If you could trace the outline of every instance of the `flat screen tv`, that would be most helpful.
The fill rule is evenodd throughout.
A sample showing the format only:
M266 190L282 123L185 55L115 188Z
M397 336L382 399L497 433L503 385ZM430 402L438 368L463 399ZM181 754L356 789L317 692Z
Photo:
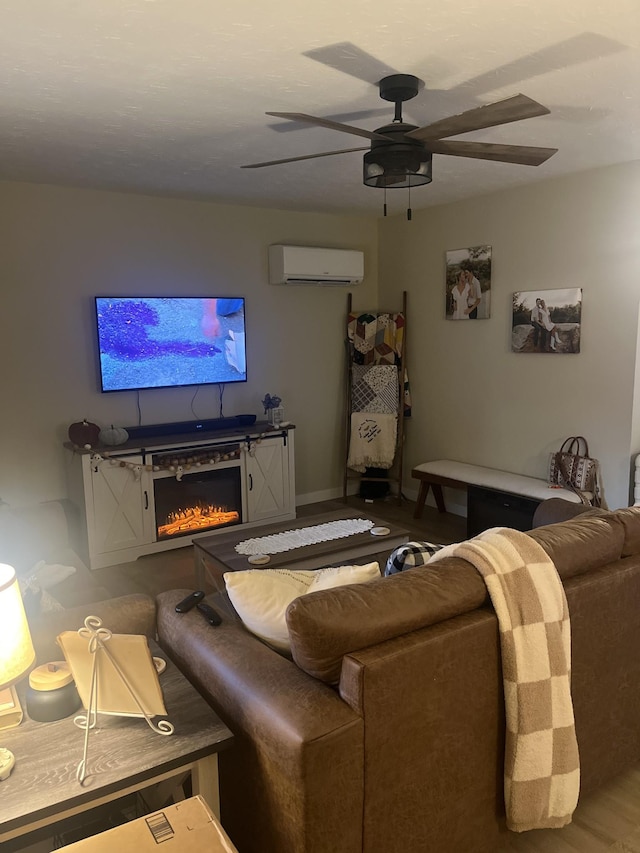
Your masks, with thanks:
M245 318L245 302L243 298L201 297L95 297L101 388L105 392L246 381Z

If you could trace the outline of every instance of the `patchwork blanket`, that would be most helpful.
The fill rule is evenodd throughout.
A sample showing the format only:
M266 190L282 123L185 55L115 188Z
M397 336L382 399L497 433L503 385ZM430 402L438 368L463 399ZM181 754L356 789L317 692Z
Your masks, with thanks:
M366 313L361 314L349 313L347 321L347 332L352 362L359 365L388 364L400 366L404 342L405 318L403 313L385 313L380 314ZM411 397L407 373L405 369L402 385L404 410L404 416L408 418L411 414Z
M354 364L352 368L352 376L351 395L353 412L365 412L396 415L398 411L399 390L398 385L398 371L394 365L360 365Z
M500 631L507 732L505 750L505 802L508 828L518 832L540 828L558 828L570 823L578 799L580 772L570 688L570 622L564 589L554 565L540 545L524 533L506 528L493 528L468 541L445 547L431 558L430 563L452 555L461 557L472 563L484 579L498 619Z

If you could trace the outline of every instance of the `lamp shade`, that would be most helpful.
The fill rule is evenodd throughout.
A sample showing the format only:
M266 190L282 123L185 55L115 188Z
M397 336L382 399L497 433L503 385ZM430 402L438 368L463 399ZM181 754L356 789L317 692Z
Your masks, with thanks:
M15 570L7 564L0 564L0 689L11 686L26 674L35 662L35 654Z

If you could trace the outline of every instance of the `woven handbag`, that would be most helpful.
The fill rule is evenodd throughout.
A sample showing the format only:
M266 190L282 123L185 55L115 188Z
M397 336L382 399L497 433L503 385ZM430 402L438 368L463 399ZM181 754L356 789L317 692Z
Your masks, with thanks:
M603 505L601 494L599 464L598 460L589 455L588 443L583 436L573 436L566 439L562 444L560 450L550 453L548 482L553 485L557 485L572 489L580 498L582 503L598 507Z

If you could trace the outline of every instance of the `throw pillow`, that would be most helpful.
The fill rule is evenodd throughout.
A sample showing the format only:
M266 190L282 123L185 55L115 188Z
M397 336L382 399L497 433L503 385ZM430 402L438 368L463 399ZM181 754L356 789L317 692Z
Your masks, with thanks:
M228 596L246 628L277 651L290 655L290 644L286 618L287 607L294 599L311 592L349 584L361 583L380 577L380 570L377 561L363 566L344 566L315 570L292 570L284 569L262 570L249 570L224 573L224 580Z
M384 575L387 576L403 571L410 568L427 564L433 555L446 546L433 543L415 541L411 541L403 544L394 550L387 559Z
M380 571L378 562L373 562L365 565L348 565L317 570L312 573L314 577L307 593L338 587L345 585L361 583L380 577Z

